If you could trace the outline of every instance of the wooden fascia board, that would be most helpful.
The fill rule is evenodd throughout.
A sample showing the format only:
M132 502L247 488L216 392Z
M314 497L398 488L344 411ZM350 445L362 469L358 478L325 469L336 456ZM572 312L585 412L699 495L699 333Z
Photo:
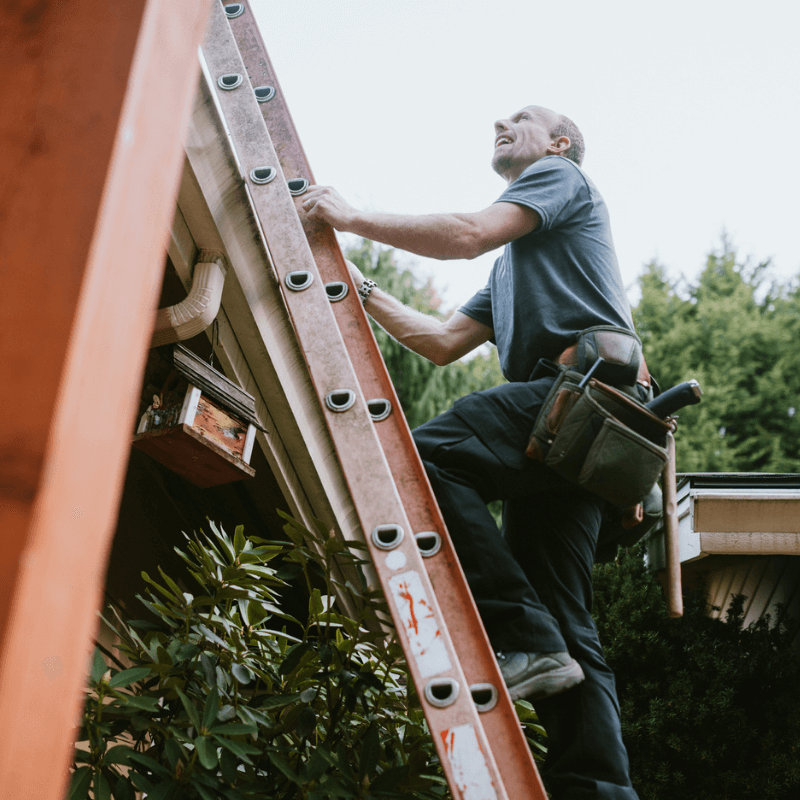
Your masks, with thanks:
M678 505L680 540L680 560L683 565L713 555L800 555L800 491L780 490L748 491L741 489L710 490L692 488L689 481L679 487ZM657 531L648 539L648 559L653 569L662 569L664 565L663 548L663 531Z
M231 322L231 316L238 318L241 327L249 324L238 311L244 301L239 297L240 287L227 285L223 302L217 317L220 347L214 351L226 373L237 381L241 387L255 398L257 415L268 433L257 433L256 439L267 460L293 516L307 526L316 518L335 525L335 517L312 463L310 470L304 449L297 450L297 441L302 442L295 420L286 407L285 397L266 353L259 349L251 367ZM193 258L199 249L222 250L223 244L191 172L191 167L186 161L175 216L171 229L169 254L177 273L187 290L191 284ZM194 221L205 218L195 238L185 220L182 206ZM287 447L285 437L293 447L294 455ZM243 341L254 341L256 337L249 335Z
M761 493L729 492L715 493L699 490L693 497L694 531L699 538L702 554L761 555L800 555L800 492L765 492Z

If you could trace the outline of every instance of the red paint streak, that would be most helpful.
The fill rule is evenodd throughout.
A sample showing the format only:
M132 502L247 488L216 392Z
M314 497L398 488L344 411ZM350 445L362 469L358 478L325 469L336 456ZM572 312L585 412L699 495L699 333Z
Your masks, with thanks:
M408 584L402 584L400 588L401 590L399 594L409 605L409 611L410 619L408 627L414 630L415 634L419 635L418 626L418 621L414 609L414 600L411 594L408 590Z
M449 729L443 729L440 733L445 749L446 754L449 756L451 753L454 740L454 736Z

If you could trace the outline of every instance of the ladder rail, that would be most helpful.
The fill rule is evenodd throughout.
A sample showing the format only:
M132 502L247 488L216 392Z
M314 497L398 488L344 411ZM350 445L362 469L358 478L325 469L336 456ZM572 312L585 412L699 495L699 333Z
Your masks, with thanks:
M394 412L375 426L414 532L435 531L441 534L442 548L436 555L425 559L425 566L450 629L458 657L470 686L495 686L497 702L494 707L481 714L481 722L502 766L503 777L510 796L522 798L545 798L546 794L512 702L506 689L491 647L414 442L366 315L355 293L334 231L330 226L308 220L301 214L301 222L320 275L325 282L344 281L354 295L353 302L332 303L339 329L346 332L344 340L357 373L359 383L367 396L390 399ZM256 22L246 3L244 13L229 21L253 88L270 87L271 99L258 104L271 136L283 171L289 179L305 179L314 184L313 174Z
M292 273L305 273L317 278L300 291L284 290L284 298L321 404L334 393L352 392L353 405L345 412L329 406L324 415L363 530L370 533L366 539L432 733L446 777L455 796L471 800L507 800L511 795L506 790L469 691L457 691L467 684L416 543L411 533L411 528L339 330L269 136L250 87L229 86L245 69L221 6L214 3L209 31L202 49L248 190L254 212L261 224L276 275L283 288ZM269 183L247 182L253 170L268 166L278 173Z

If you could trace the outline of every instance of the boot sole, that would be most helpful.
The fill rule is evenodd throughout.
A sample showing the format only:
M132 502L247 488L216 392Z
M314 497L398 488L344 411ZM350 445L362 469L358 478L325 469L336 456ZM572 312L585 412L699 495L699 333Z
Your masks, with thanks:
M525 698L534 700L549 697L565 691L582 682L585 678L582 668L576 661L565 666L534 675L508 689L512 701Z

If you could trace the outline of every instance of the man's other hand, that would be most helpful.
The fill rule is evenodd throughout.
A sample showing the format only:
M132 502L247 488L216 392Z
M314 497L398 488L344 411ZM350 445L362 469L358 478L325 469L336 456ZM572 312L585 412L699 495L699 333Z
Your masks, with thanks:
M321 220L329 224L336 229L345 231L356 210L351 206L331 187L313 185L308 190L303 200L302 207L308 218Z

